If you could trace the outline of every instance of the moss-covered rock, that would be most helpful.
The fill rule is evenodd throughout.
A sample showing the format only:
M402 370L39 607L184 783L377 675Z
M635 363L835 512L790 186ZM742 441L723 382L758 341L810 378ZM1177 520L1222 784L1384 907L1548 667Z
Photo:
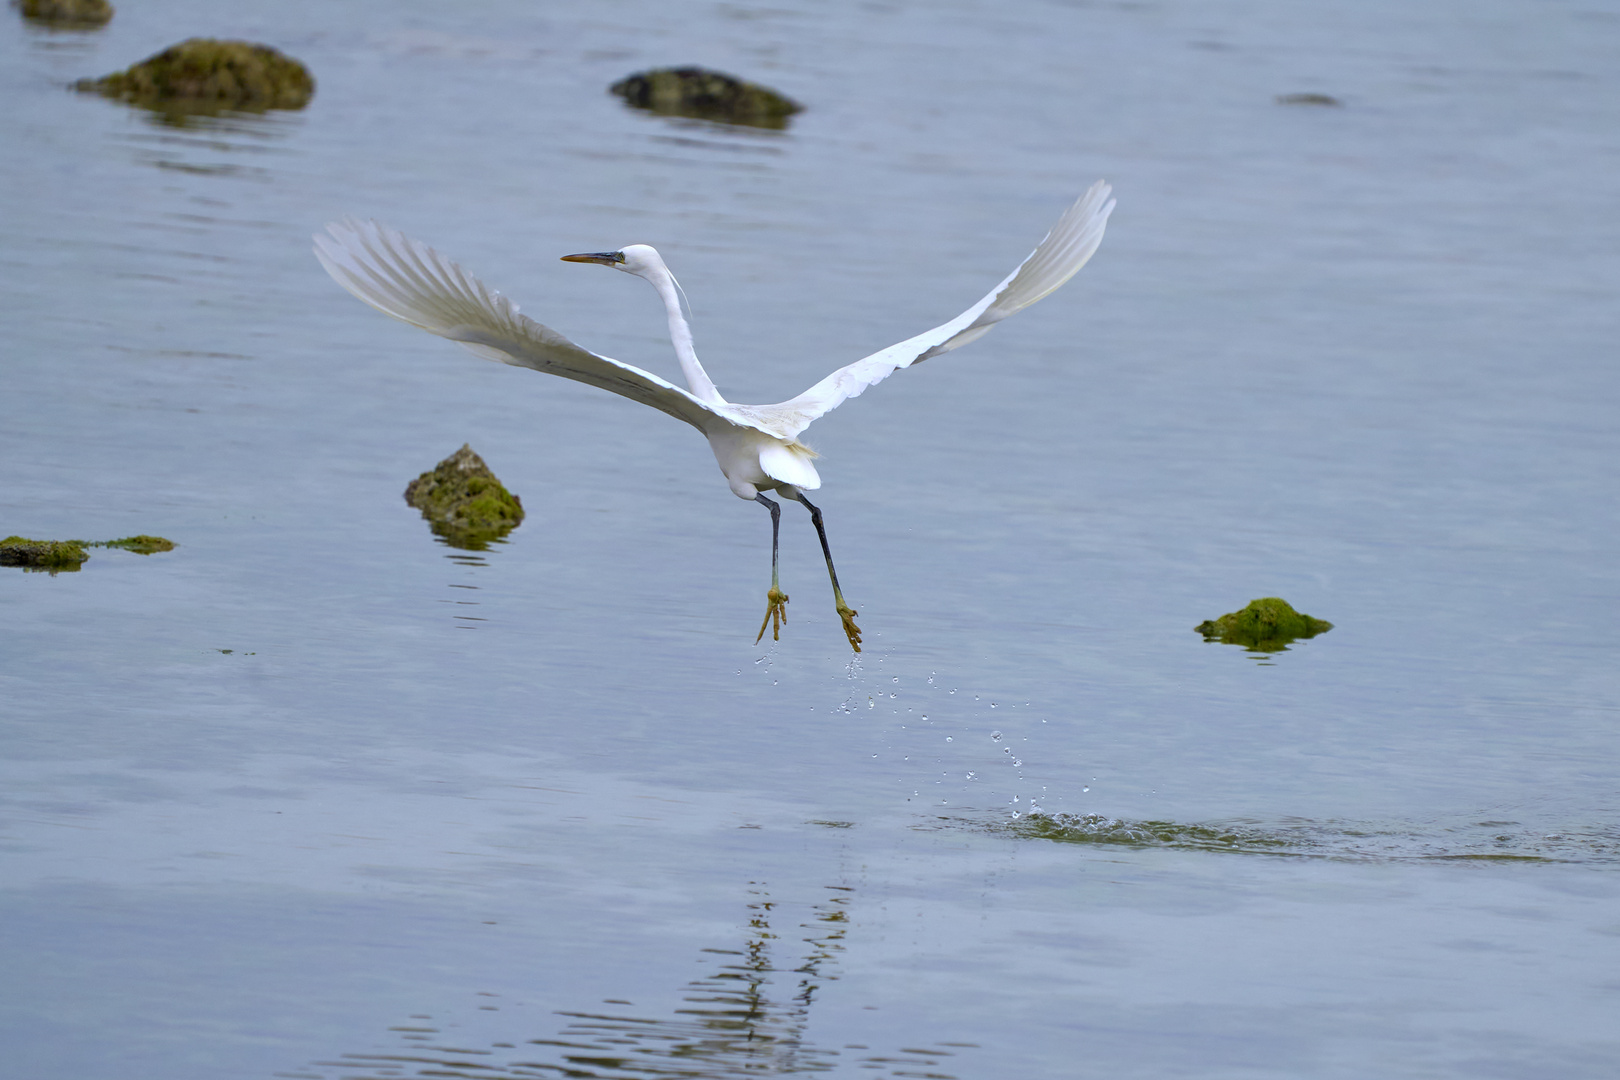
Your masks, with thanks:
M0 541L0 566L18 566L37 571L47 571L53 574L63 571L78 571L89 556L82 541L40 541L13 535Z
M1199 624L1195 629L1209 641L1238 645L1260 652L1284 651L1289 641L1309 638L1332 629L1332 623L1297 612L1284 599L1273 597L1253 600L1245 608Z
M314 93L314 79L302 64L269 47L241 41L192 38L137 63L125 71L75 83L76 88L162 112L215 113L227 110L261 112L270 109L302 109Z
M142 534L115 540L103 541L69 540L57 541L42 541L13 536L0 540L0 566L17 566L29 570L47 571L53 574L64 571L76 571L90 558L87 548L119 548L143 555L173 550L176 544L164 538Z
M776 91L718 72L698 67L682 67L651 70L631 75L612 85L610 90L632 106L662 115L686 117L731 124L771 129L784 129L792 115L804 107Z
M451 546L471 550L483 550L489 542L500 539L520 524L525 515L519 498L506 490L481 458L466 443L457 452L411 482L405 490L405 501L422 512L436 534Z
M57 29L93 29L104 25L111 20L115 11L113 5L106 0L14 0L22 15L30 21Z

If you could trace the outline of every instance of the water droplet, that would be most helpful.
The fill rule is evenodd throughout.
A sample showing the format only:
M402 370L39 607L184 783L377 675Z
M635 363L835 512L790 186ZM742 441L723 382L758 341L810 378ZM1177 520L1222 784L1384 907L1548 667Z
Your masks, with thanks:
M998 707L997 703L993 702L990 705L991 709L997 709Z
M990 736L993 741L1000 741L1002 737L1002 733L998 730L993 730Z
M900 681L898 676L894 677L893 677L891 681L896 684Z
M1082 791L1084 793L1089 793L1091 787L1087 786L1083 786Z
M921 718L923 721L927 722L928 718L927 714L923 714Z
M1012 763L1014 767L1021 767L1023 763L1019 758L1013 758Z
M976 772L970 771L965 774L965 780L972 781L976 779Z
M949 736L948 735L945 739L946 742L949 743L953 741L953 738Z
M1012 803L1016 804L1020 802L1020 798L1015 795L1012 799Z
M1011 815L1013 819L1019 819L1022 815L1020 811L1014 810Z
M958 691L954 688L949 691L950 695L955 695Z
M1010 747L1003 747L1003 753L1010 755L1011 753Z

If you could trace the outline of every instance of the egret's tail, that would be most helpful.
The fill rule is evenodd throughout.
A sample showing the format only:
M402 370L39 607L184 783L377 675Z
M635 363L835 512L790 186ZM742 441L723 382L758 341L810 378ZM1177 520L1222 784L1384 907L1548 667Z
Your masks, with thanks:
M349 219L327 225L328 235L316 235L314 253L331 276L357 298L390 316L437 335L455 339L470 336L469 331L516 337L524 333L517 305L429 247L378 222ZM489 358L512 362L511 358L461 340L476 352L489 353Z
M982 326L996 322L1038 301L1065 283L1081 269L1096 251L1103 238L1107 220L1115 205L1109 184L1099 180L1070 208L997 294L991 304L973 325Z

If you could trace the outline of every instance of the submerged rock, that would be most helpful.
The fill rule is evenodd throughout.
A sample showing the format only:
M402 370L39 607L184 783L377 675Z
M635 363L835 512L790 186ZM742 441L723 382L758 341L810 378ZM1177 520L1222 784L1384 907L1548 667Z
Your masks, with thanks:
M612 85L610 90L632 106L661 115L695 118L730 124L772 129L784 129L791 115L803 110L803 106L771 89L697 66L651 70L631 75Z
M36 23L60 29L92 29L105 25L114 16L115 8L106 0L15 0L15 4L25 18Z
M78 571L89 556L82 541L47 541L35 540L13 535L0 541L0 566L18 566L33 570L48 571L53 574L63 571Z
M520 524L525 515L519 498L506 490L481 458L466 443L458 451L410 483L404 493L405 501L422 512L436 534L452 546L470 550L483 550L489 542L500 539Z
M1253 651L1267 652L1284 651L1289 641L1309 638L1332 629L1332 623L1297 612L1284 599L1272 597L1253 600L1243 609L1200 624L1194 629L1208 641L1245 646Z
M1289 105L1338 107L1343 104L1340 100L1329 95L1315 92L1304 92L1279 95L1274 99L1278 104Z
M314 93L314 80L304 65L272 48L243 41L192 38L137 63L125 71L76 82L75 88L162 112L207 113L229 110L260 112L271 109L302 109Z

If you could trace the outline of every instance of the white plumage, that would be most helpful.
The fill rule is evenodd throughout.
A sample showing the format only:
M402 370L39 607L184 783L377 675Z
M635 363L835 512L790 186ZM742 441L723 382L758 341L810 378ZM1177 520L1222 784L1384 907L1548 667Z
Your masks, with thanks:
M852 648L859 652L860 632L839 588L819 511L801 493L821 486L811 451L796 439L815 420L900 369L977 340L997 322L1048 295L1075 274L1097 250L1114 205L1108 184L1099 181L1064 214L1039 246L991 292L954 319L839 369L794 398L768 406L725 402L698 361L672 275L654 248L635 244L618 251L565 256L566 261L602 263L649 280L663 300L675 349L689 388L685 390L635 366L594 353L521 313L517 305L426 245L377 223L350 219L328 225L328 235L315 236L315 255L335 280L355 296L388 315L458 343L482 357L550 373L608 390L665 412L703 431L734 494L767 505L773 517L773 572L764 629L774 621L779 632L787 600L777 584L776 538L780 507L762 493L773 490L809 507L824 551L839 613Z

